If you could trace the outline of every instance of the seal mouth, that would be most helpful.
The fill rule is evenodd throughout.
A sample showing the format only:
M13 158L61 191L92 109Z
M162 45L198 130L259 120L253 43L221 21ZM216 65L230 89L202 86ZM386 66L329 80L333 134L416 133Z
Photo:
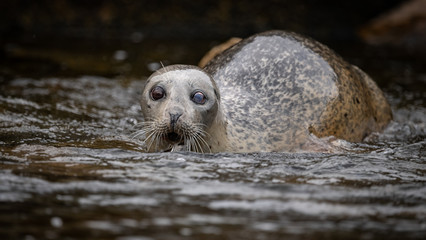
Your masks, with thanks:
M166 137L166 138L169 142L176 143L180 142L182 140L182 136L175 132L171 132L167 134Z

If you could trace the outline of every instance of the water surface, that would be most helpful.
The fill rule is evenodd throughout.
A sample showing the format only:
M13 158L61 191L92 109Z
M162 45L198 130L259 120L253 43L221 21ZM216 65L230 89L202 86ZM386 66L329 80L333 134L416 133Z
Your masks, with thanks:
M341 153L258 153L251 154L142 153L137 143L128 137L141 119L138 100L144 79L106 78L95 76L64 78L16 78L4 83L0 89L0 238L6 239L207 239L423 239L426 235L426 147L425 134L426 112L424 92L399 88L396 84L385 89L394 111L395 119L384 133L371 136L366 142L357 144L340 141L345 150Z

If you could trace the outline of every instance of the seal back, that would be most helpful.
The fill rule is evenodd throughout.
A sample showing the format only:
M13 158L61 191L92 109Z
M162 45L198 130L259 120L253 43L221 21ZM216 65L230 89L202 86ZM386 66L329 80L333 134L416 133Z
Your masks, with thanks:
M309 150L307 144L312 133L317 137L333 136L350 141L360 141L372 132L382 130L392 118L391 110L383 94L374 82L361 70L349 64L327 47L311 39L292 33L281 31L271 31L252 36L241 41L212 59L204 69L215 80L221 95L222 108L227 122L227 136L230 143L230 151L236 152L273 151L292 151Z

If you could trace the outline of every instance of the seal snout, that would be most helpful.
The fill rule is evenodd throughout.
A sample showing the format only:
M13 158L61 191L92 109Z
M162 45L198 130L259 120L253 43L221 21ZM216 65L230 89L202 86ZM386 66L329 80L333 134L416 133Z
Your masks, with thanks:
M177 126L176 126L179 119L182 115L182 113L169 113L170 117L170 131L166 136L167 140L171 142L178 142L182 140L182 136L178 133L177 132Z
M170 115L170 126L172 131L174 131L176 126L176 124L178 120L180 117L181 115L182 117L182 113L169 113Z

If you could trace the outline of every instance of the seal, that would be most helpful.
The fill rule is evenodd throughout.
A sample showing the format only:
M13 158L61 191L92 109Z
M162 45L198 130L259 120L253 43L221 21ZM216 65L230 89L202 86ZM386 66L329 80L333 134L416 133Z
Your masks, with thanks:
M134 137L142 137L147 152L168 151L223 152L281 152L318 151L312 147L312 140L331 136L353 142L361 141L372 132L381 131L393 117L390 108L382 92L370 77L360 69L348 63L327 47L311 39L294 33L282 31L270 31L255 35L240 41L228 49L218 54L202 69L196 66L184 65L173 65L161 68L148 78L142 92L141 108L144 119L141 129L134 133Z

